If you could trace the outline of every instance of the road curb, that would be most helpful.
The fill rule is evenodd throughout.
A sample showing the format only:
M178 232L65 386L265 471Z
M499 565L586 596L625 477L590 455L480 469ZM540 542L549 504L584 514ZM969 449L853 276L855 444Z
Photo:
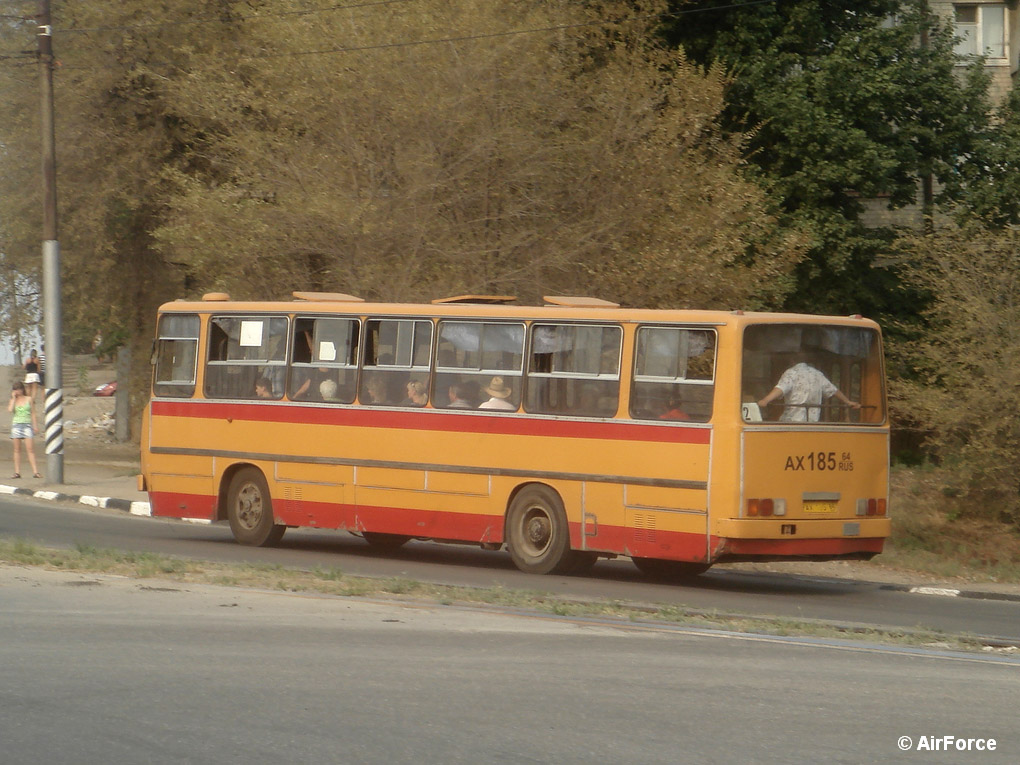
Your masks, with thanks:
M879 589L890 591L895 591L915 594L987 600L994 600L1020 602L1020 594L992 592L976 590L965 590L943 587L908 585L890 584L882 584Z
M35 490L0 484L0 495L5 494L27 496L40 499L76 502L87 506L118 510L140 516L151 517L151 507L149 502L134 501L121 498L102 497L87 495L74 495L42 490ZM974 590L963 590L945 587L874 583L882 590L934 596L967 598L972 599L1020 602L1020 594L993 592Z
M24 496L53 501L70 501L92 507L120 510L136 515L151 517L151 508L148 502L135 501L119 498L69 494L45 490L36 490L6 485L0 485L0 494Z

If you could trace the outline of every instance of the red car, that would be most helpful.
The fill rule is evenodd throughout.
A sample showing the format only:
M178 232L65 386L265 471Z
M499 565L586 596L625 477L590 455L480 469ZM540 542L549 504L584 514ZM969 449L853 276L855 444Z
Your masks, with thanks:
M92 396L105 397L109 397L114 395L117 390L117 381L113 381L97 386L94 391Z

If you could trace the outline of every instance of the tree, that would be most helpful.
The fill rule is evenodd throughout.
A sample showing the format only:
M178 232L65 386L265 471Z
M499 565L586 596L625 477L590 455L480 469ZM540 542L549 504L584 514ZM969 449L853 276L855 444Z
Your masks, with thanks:
M310 10L290 0L154 3L85 0L63 8L57 22L59 163L68 322L90 330L148 327L156 303L221 288L240 296L283 297L294 289L337 289L385 299L424 299L457 292L514 292L531 301L545 292L584 291L639 304L753 306L772 304L789 288L787 273L799 255L796 238L780 235L764 194L740 175L741 136L725 137L715 128L723 81L652 44L648 3L636 13L624 3L467 2ZM3 217L23 221L16 238L27 243L36 215L29 197L8 204ZM32 158L30 120L9 130L4 140L23 149L7 160ZM0 184L22 184L31 173L25 164L0 175Z
M18 265L13 258L0 251L0 340L8 344L14 351L15 363L19 365L26 352L26 344L30 338L35 336L39 321L39 296L38 283L31 274L26 272L24 265Z
M312 286L392 299L426 299L458 292L510 292L533 302L544 292L585 291L636 304L762 305L789 287L783 276L797 252L776 231L762 193L740 177L740 138L723 138L713 123L724 81L651 44L642 14L624 14L616 4L591 10L558 3L419 3L415 15L370 14L316 18L296 28L251 24L246 44L266 55L225 68L202 64L195 76L169 84L175 103L189 106L188 122L213 126L205 151L215 176L174 171L171 213L155 235L168 258L188 260L221 288L243 294ZM554 29L566 22L593 24L570 34ZM593 22L617 12L611 32ZM214 245L220 236L240 245L225 252ZM449 39L443 44L407 45L405 41ZM332 51L303 57L294 40L310 51ZM490 37L516 28L538 32ZM768 278L753 279L753 264Z
M990 516L1020 524L1020 477L1015 468L1020 455L1020 390L1015 383L1020 373L1020 232L1010 229L991 231L975 222L960 228L941 228L938 232L904 241L903 253L911 283L929 297L922 328L912 342L894 345L893 359L912 373L899 379L893 388L895 403L905 416L921 424L927 435L927 446L953 479L953 489L964 498L957 511L968 514Z
M798 269L798 287L787 305L800 310L843 312L858 310L876 315L900 315L917 301L904 301L898 273L878 261L896 236L894 231L869 228L861 222L862 198L884 197L894 209L919 200L920 180L932 175L948 193L958 190L954 180L968 163L980 163L976 151L988 125L987 83L980 66L961 68L952 48L952 37L922 6L889 1L815 3L797 0L741 6L716 1L674 5L677 14L666 26L667 39L680 45L700 64L722 63L733 72L722 121L727 130L752 133L749 157L764 184L779 197L788 219L811 233L813 247Z
M1020 88L1014 87L986 130L977 136L977 144L974 161L961 163L956 174L946 180L952 196L960 202L955 211L964 220L975 220L994 228L1020 224L1020 120Z

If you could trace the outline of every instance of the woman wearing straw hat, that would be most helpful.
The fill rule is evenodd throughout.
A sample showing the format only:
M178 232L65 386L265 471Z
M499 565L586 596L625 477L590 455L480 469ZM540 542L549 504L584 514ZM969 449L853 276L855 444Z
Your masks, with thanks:
M479 409L488 409L510 411L516 411L517 407L508 400L512 393L512 389L507 385L501 376L492 377L491 383L484 390L491 398L479 405Z

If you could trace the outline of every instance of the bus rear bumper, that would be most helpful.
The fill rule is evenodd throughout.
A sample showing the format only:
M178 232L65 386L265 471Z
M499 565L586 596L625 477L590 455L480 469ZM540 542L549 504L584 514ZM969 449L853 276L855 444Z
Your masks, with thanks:
M752 519L719 521L711 542L713 562L739 561L816 560L868 560L882 552L885 539L889 536L891 525L888 517L853 520L762 520Z

